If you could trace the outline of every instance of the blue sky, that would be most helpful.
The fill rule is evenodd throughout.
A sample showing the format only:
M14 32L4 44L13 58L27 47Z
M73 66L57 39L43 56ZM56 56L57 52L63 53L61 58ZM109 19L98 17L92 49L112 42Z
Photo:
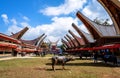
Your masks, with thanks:
M22 29L26 26L30 27L29 28L29 29L25 34L23 37L23 39L33 39L39 36L44 33L47 35L47 39L51 40L52 41L56 41L59 39L63 38L63 36L67 34L69 29L72 30L77 36L77 34L73 28L72 28L71 24L74 23L80 27L78 28L84 29L82 30L87 31L84 26L76 16L75 16L77 11L79 11L92 20L98 17L101 19L109 18L108 14L106 12L102 6L96 1L98 0L0 0L0 32L6 34L10 35L10 32L16 33L18 31Z

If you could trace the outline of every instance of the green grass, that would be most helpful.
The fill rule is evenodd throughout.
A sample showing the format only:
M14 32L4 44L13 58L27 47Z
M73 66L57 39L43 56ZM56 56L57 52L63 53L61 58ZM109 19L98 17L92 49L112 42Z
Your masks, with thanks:
M92 60L77 60L68 62L65 66L66 70L62 70L62 69L61 65L59 65L55 66L56 70L55 73L53 70L52 72L51 65L51 61L49 59L45 58L31 58L33 59L27 58L28 59L22 58L24 59L17 59L2 61L0 61L0 78L120 78L120 69L119 67L115 67L101 63L94 64Z

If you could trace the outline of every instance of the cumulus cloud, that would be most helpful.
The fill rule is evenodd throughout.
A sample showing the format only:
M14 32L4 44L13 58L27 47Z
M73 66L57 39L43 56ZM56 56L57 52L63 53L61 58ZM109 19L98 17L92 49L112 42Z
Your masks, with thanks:
M67 34L69 29L75 33L77 35L78 35L76 31L75 31L71 25L73 23L74 23L81 29L86 32L88 32L84 25L80 22L78 18L76 18L69 16L64 17L58 16L56 15L60 15L62 14L67 15L71 13L77 11L75 10L80 10L84 15L93 20L94 19L97 17L99 17L103 16L103 18L108 18L108 16L104 9L101 6L96 0L92 0L87 4L85 6L86 0L64 0L66 1L62 4L58 6L54 7L48 7L42 10L40 10L44 15L53 16L51 19L52 22L49 24L44 24L33 26L30 25L27 21L31 20L27 17L25 16L24 15L22 19L24 19L23 22L18 22L14 19L13 19L10 21L14 24L12 25L8 28L8 32L13 32L15 33L19 31L25 27L28 26L29 28L29 30L24 34L23 39L29 40L32 39L36 38L42 34L45 33L47 35L47 39L51 40L52 41L57 41L57 40L62 38ZM7 18L8 20L8 17ZM19 25L21 26L18 26Z
M66 34L64 33L67 33L69 29L73 29L72 28L71 24L74 22L77 23L77 20L71 17L63 17L57 18L59 17L56 17L52 18L52 20L53 22L51 24L47 24L39 25L35 27L31 27L28 31L24 36L24 39L30 38L31 39L37 37L43 33L45 33L47 35L47 39L51 40L52 41L56 41L61 38Z
M54 17L50 20L52 20L52 23L50 24L46 24L38 25L34 27L30 25L28 25L30 24L26 22L22 22L16 23L18 22L14 19L12 19L13 24L10 26L9 27L7 32L10 34L11 32L15 33L19 31L25 27L27 27L25 26L29 27L29 29L24 35L22 38L22 39L29 40L36 38L42 34L45 33L47 35L47 39L51 40L52 41L57 41L57 40L62 38L68 31L69 29L73 30L72 26L71 25L73 22L77 24L78 22L76 21L79 21L75 18L69 17ZM61 43L60 41L59 44Z
M9 35L11 35L11 31L13 33L15 33L21 30L22 28L18 26L13 24L14 25L12 25L8 28L7 33Z
M64 0L66 1L62 4L58 6L54 7L48 7L42 10L39 11L45 15L52 16L50 15L54 16L64 14L65 15L69 14L73 12L77 12L75 11L78 10L82 9L84 4L88 1L84 0Z
M8 24L9 22L7 14L2 14L1 16L5 24Z

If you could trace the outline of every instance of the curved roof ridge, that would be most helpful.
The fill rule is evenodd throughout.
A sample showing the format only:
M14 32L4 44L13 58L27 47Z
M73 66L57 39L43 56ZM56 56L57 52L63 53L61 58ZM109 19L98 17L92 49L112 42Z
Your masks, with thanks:
M96 24L98 23L91 21L93 20L88 19L88 21L92 24L93 24L94 27L104 36L117 36L117 35L114 25L108 25L104 26L106 25Z
M21 39L22 42L25 43L33 45L35 45L40 41L38 40L42 40L40 39L46 34L42 34L42 35L32 40L25 40Z
M77 39L75 34L70 30L67 31L72 35L75 40L77 44L77 48L78 47L81 45L78 39Z
M70 44L66 41L63 39L60 40L68 47L66 48L71 48Z
M120 10L120 0L111 0L115 5L116 3L116 8L117 6Z
M73 39L70 35L66 34L66 35L69 39L73 45L75 49L76 46L77 47L74 41L73 40Z
M29 28L27 27L25 27L25 28L14 34L13 32L12 35L9 37L12 37L18 39L18 40L21 39L21 38Z
M72 26L77 32L80 36L81 37L84 39L85 44L88 44L90 42L88 40L81 31L77 26L77 24L76 26L73 22L72 25Z
M77 36L75 37L80 41L78 42L82 45L80 46L86 45L86 44L83 38L81 38Z
M6 40L9 40L16 43L22 43L20 41L14 38L2 33L0 33L0 37Z
M91 34L88 33L82 30L80 31L83 33L90 43L94 43L95 41Z
M117 34L120 34L120 2L117 0L98 0L99 2L104 8L108 13L112 20Z
M77 15L80 14L78 15L84 19L84 20L80 20L83 21L85 20L87 22L88 22L88 23L90 26L91 27L95 30L93 31L95 31L102 36L118 36L116 32L115 27L112 25L108 26L97 24L97 23L92 21L92 20L85 16L81 13L80 13L78 10ZM86 27L88 28L87 25Z
M66 36L63 37L67 40L68 44L72 47L70 48L74 48L74 47L70 39Z

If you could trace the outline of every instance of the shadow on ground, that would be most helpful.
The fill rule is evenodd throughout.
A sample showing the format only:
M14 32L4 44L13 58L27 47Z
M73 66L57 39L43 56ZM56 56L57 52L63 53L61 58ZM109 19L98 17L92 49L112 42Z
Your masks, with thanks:
M59 71L64 70L62 71L67 70L71 70L69 69L65 69L63 70L62 68L60 69L61 68L57 69L59 68L55 69L56 71L61 70ZM46 71L53 71L53 69L46 69Z
M118 67L118 66L115 66L113 64L106 64L102 62L99 62L99 63L87 63L87 62L84 62L84 63L67 63L66 66L95 66L95 67ZM51 65L51 63L46 63L46 65ZM120 66L119 67L120 67Z
M45 71L43 70L48 71L55 71L51 68L49 68L45 67L47 68L43 67L37 67L33 69L36 70L40 70L40 71L42 70ZM59 71L63 70L62 68L57 68L54 70L58 71L61 70ZM69 69L64 69L65 70L71 70Z

